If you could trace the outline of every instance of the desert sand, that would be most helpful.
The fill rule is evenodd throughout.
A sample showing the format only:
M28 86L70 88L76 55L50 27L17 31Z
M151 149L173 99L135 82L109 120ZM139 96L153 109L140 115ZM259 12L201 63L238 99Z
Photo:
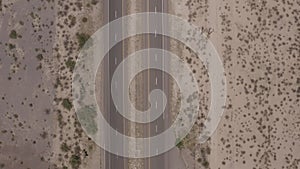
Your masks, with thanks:
M197 138L202 130L203 123L207 115L210 102L210 83L206 68L191 50L174 40L170 41L170 50L182 58L192 68L201 92L201 105L198 119L191 132L174 151L171 169L230 169L234 168L253 169L300 169L300 79L299 52L300 27L299 14L300 4L297 0L285 1L273 1L259 0L255 1L173 0L169 2L169 13L182 17L203 30L203 34L214 44L223 62L227 80L227 99L225 111L216 131L206 143L200 145ZM72 103L72 72L81 47L88 38L105 24L102 0L89 0L85 1L73 0L40 0L0 0L0 130L0 169L39 168L68 169L66 168L99 169L103 164L103 151L83 131L77 119ZM127 54L142 48L141 37L127 39ZM138 77L132 84L132 100L138 104L142 96L133 94L139 92L142 77ZM141 1L129 0L125 14L141 12ZM144 168L143 159L130 159L129 168ZM176 117L178 89L173 83L173 104L172 111ZM141 128L131 125L130 130L126 131L128 135L141 136L143 131Z

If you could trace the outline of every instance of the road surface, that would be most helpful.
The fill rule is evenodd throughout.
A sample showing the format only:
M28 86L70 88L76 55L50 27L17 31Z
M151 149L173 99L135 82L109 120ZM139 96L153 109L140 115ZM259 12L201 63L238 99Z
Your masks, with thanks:
M123 42L120 42L111 49L108 55L104 60L105 64L104 65L105 74L104 79L104 94L106 98L103 100L108 101L104 105L104 110L109 113L105 114L106 118L110 123L110 125L121 133L125 133L129 129L127 120L126 120L117 112L110 93L111 89L111 83L112 76L115 70L124 58L126 49ZM144 101L147 101L149 92L154 89L163 89L168 97L169 81L169 77L161 71L155 70L150 70L142 73L143 79L145 83L143 90ZM105 0L104 3L104 17L107 23L120 17L126 14L126 0L121 1L119 0ZM149 124L143 126L144 133L144 137L154 136L165 130L169 124L169 117L168 113L169 105L167 104L166 110L160 118ZM102 165L106 169L128 169L128 159L104 151L104 159L101 159L103 163ZM144 168L149 169L168 169L169 158L167 153L158 156L144 159ZM168 49L168 41L163 36L156 34L144 35L144 44L143 48L155 48ZM143 6L143 12L167 12L167 0L145 0ZM152 24L157 24L157 29L161 29L164 20L160 20L155 23L148 23L148 26ZM163 64L165 59L158 59L154 56L150 56L150 59L156 60L157 64ZM120 36L120 34L112 33L109 34L110 40L114 40L116 36ZM123 97L121 92L119 98ZM117 84L112 86L117 88ZM151 62L148 60L144 62ZM127 144L122 146L128 146ZM150 149L151 145L149 145Z
M104 101L108 101L104 105L104 109L107 114L105 114L107 122L108 120L111 126L118 131L122 133L128 129L125 123L125 119L117 112L112 100L111 93L110 95L111 87L111 82L112 76L115 70L123 59L124 55L123 56L124 51L123 42L116 44L109 52L108 55L104 60L105 64L104 65L105 74L104 79L105 84L104 85L104 93L105 97ZM126 12L122 9L125 9L124 5L126 4L125 1L115 0L104 0L104 18L106 19L106 23L110 22L122 16ZM103 165L105 169L124 169L128 168L128 159L106 152L104 152L104 158ZM114 40L117 36L121 36L122 31L117 34L110 32L109 37L110 40ZM120 93L120 97L122 97L122 93ZM127 146L126 144L122 147Z
M145 76L148 86L148 90L144 90L149 93L154 89L162 89L165 93L168 98L169 96L169 83L170 79L168 75L159 70L148 70L148 76ZM162 116L161 116L156 120L148 125L145 129L145 133L147 133L147 136L154 136L164 131L169 127L170 120L169 115L169 105L167 102L166 108ZM145 159L145 169L168 169L169 156L168 152L151 158ZM144 35L147 36L146 41L147 48L158 48L166 50L170 47L169 46L168 39L161 35L157 34ZM167 0L156 0L154 1L148 0L145 4L146 9L145 12L163 12L167 13L168 9L168 5ZM147 62L154 62L160 65L167 64L164 59L160 59L160 57L150 56L150 60ZM150 25L157 25L157 30L162 29L162 26L167 22L162 19L153 23L148 22L148 26L150 29ZM148 96L146 93L145 100L147 100ZM170 98L166 99L170 101ZM151 145L148 146L151 148Z

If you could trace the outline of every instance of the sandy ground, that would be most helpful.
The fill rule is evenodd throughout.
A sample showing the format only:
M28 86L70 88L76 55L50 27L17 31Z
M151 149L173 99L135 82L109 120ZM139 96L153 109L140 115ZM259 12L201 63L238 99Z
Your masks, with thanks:
M266 169L273 168L300 168L299 157L299 150L300 146L299 135L300 128L299 123L300 114L299 109L299 69L299 45L297 45L299 37L299 21L296 10L300 7L299 2L293 1L286 2L254 1L241 2L237 1L175 1L173 3L173 14L186 18L192 23L207 30L213 30L209 37L217 49L222 58L226 72L228 93L226 110L217 130L211 139L205 145L190 145L194 140L191 133L186 140L183 158L189 160L189 168L258 168ZM194 64L198 75L203 75L201 67ZM188 55L183 49L184 57L194 58L192 54Z
M23 3L19 1L2 1L2 12L0 12L0 69L0 132L0 168L10 169L23 168L28 168L35 166L38 168L47 168L53 166L49 160L53 143L51 138L55 133L53 126L55 120L54 107L52 103L54 96L53 86L51 84L51 79L40 66L42 61L35 56L49 57L52 56L53 37L51 33L55 28L51 21L55 21L55 17L51 15L54 11L53 4L49 3L33 2ZM40 6L44 10L37 10Z
M176 156L172 168L177 169L200 169L204 168L221 169L243 168L248 169L295 169L300 168L300 144L299 65L299 55L300 51L299 42L299 12L300 4L296 0L288 1L270 1L260 0L256 1L172 0L170 4L170 12L185 19L202 28L204 32L216 47L223 61L227 79L228 94L225 112L217 130L211 139L204 144L199 145L196 139L201 131L201 126L207 114L210 101L210 86L206 69L196 56L182 45L174 41L171 42L171 51L182 57L194 70L202 93L200 97L202 101L198 119L192 131L183 141L184 145L181 149L174 149ZM71 62L76 60L79 50L77 34L91 35L103 25L102 1L93 0L81 1L76 0L58 1L43 1L0 0L0 85L0 168L10 169L27 168L72 168L70 161L75 157L81 165L72 167L97 169L102 165L100 159L103 151L90 140L81 129L77 121L74 109L67 110L62 104L64 99L72 100L71 89L71 68L67 66L67 61ZM139 1L131 0L129 12L139 11ZM142 168L142 160L130 160L130 168ZM129 53L141 47L132 43L139 38L130 41L128 49ZM139 135L140 129L131 127L128 135ZM131 84L138 88L137 80ZM174 92L174 103L177 98ZM132 87L132 93L137 91ZM178 90L174 84L174 91Z
M56 21L58 27L56 34L55 55L57 59L54 64L58 66L56 72L60 80L60 84L56 90L56 97L63 99L67 98L72 99L71 88L72 72L66 65L68 60L76 61L80 48L78 38L78 34L83 35L87 38L91 35L104 24L104 19L101 13L103 4L98 1L85 1L79 2L71 0L69 1L59 1L55 4L58 7ZM55 140L56 145L54 150L55 154L52 160L57 162L56 163L61 167L65 166L69 168L73 168L70 162L73 154L80 158L80 163L79 168L84 168L99 169L101 165L101 160L100 160L102 153L101 149L92 141L88 138L82 130L78 122L74 109L68 110L62 106L58 106L58 111L62 119L59 123L59 128L57 132L60 133L60 137ZM63 142L69 147L70 151L62 151L61 146ZM76 18L75 21L71 18Z
M62 106L63 100L72 101L71 89L72 61L75 61L79 51L78 39L76 34L84 33L88 36L103 25L103 19L101 14L102 4L97 1L86 1L82 2L72 1L25 1L17 0L15 1L1 1L1 15L0 19L1 27L1 39L0 46L1 50L0 67L0 80L1 84L0 93L1 97L0 106L1 113L0 125L1 129L0 140L0 168L10 169L23 168L79 168L99 168L100 164L100 150L83 132L77 121L74 110ZM67 63L71 63L68 67Z

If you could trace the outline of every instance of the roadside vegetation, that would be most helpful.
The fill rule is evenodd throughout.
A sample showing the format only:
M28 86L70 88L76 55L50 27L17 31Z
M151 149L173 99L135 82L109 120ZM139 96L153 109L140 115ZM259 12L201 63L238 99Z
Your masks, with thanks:
M12 39L17 39L18 35L16 31L14 30L13 29L10 33L9 37Z
M68 69L69 67L70 71L73 71L75 67L76 63L75 61L69 58L65 63Z
M41 54L39 54L35 57L40 61L43 59L43 55Z
M69 162L70 162L71 165L73 169L78 169L81 164L81 160L80 156L76 155L72 155Z
M63 152L67 152L71 149L70 148L65 142L61 144L61 147L60 147Z
M71 110L73 106L70 100L68 99L63 99L62 104L62 106L66 109L70 111Z
M82 48L90 37L90 35L83 33L79 33L75 36L77 36L78 43L80 48Z
M177 139L176 142L177 149L178 147L180 150L184 148L183 140L181 140Z

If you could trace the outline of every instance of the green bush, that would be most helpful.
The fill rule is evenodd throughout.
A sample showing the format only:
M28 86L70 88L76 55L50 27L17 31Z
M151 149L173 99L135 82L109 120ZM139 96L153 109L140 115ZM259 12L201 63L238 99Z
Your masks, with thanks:
M84 33L79 33L81 34L77 34L77 38L79 45L79 46L81 49L90 37L89 35Z
M17 32L14 30L13 29L10 33L9 37L12 39L17 39Z
M92 2L92 5L95 5L100 1L96 0L92 0L91 4Z
M9 44L9 49L11 50L16 48L16 45L12 44Z
M69 58L66 62L66 64L65 62L66 66L71 70L69 71L73 71L76 64L76 62Z
M67 110L71 110L73 106L71 102L70 103L69 99L63 99L62 103L63 107L67 109Z
M81 166L81 161L80 157L76 155L72 155L69 162L70 162L71 165L73 169L75 169L79 168L80 164Z
M62 148L60 149L64 152L68 152L70 150L69 146L65 143L62 143L60 148Z
M59 123L59 127L62 128L64 124L63 121L63 117L61 113L62 112L58 112L58 114L57 119Z
M176 146L180 149L182 149L184 147L183 140L180 141L180 139L177 139L176 142Z
M39 54L36 56L39 61L41 61L43 59L43 55L41 54Z
M206 168L210 167L209 166L209 162L206 160L205 159L202 163L202 165Z

